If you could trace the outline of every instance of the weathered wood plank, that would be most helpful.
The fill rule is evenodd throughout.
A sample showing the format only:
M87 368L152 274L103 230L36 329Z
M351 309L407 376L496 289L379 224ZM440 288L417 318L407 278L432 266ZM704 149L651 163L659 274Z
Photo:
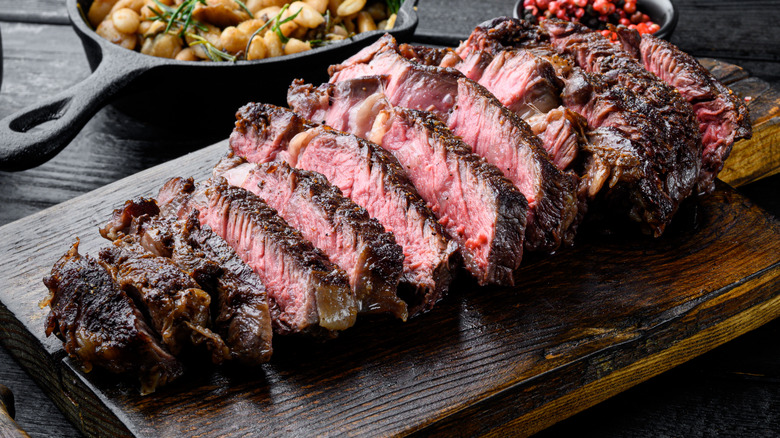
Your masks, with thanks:
M552 257L527 262L520 270L521 283L514 289L479 288L467 280L436 310L404 325L391 321L364 322L334 342L314 345L301 340L277 339L275 359L248 377L245 371L225 368L194 370L179 384L148 397L139 397L132 381L116 387L115 379L97 372L83 377L71 361L53 362L63 373L49 379L50 395L64 404L81 399L79 407L64 408L83 429L94 433L113 424L112 435L122 432L121 424L138 436L180 435L193 433L230 435L263 434L343 435L357 433L372 435L447 432L485 433L494 428L519 426L511 421L532 413L589 384L598 381L765 302L774 303L780 282L780 224L723 184L713 196L703 199L696 216L702 220L694 229L679 225L658 241L635 236L582 234L576 246ZM122 200L140 194L152 194L170 175L204 175L225 149L224 143L167 163L30 217L0 228L0 257L19 269L0 274L0 282L10 286L0 293L3 317L15 319L33 336L10 342L11 351L38 351L58 359L62 354L58 340L42 337L44 312L35 305L47 293L39 281L76 235L82 239L82 251L94 254L101 243L95 229ZM620 388L627 387L662 370L620 374ZM675 354L675 360L686 360L712 347L696 347ZM719 330L702 345L718 345L730 337ZM592 404L612 393L588 393Z
M753 123L753 137L748 140L742 140L734 144L731 154L725 163L724 168L719 175L720 179L738 187L780 172L780 90L771 86L764 81L753 77L746 77L728 85L738 96L749 99L748 105Z

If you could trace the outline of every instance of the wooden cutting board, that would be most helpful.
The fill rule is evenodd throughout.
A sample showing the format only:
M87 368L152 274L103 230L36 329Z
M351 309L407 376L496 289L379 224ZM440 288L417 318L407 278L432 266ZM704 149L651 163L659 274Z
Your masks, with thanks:
M40 280L77 237L81 238L80 252L94 254L104 242L96 231L115 208L136 195L152 195L171 176L205 177L227 148L224 142L143 172L0 228L0 340L84 434L98 436L318 436L418 434L425 435L531 434L780 316L780 223L722 182L716 192L681 211L675 223L661 239L622 234L605 235L588 229L580 234L575 246L548 257L527 258L518 273L519 284L512 288L478 287L464 275L443 302L431 312L406 323L381 319L363 321L336 340L321 344L306 339L276 338L273 362L255 369L194 367L177 384L141 398L134 381L123 381L96 370L86 375L64 353L59 339L44 337L45 310L37 305L48 293ZM735 148L734 162L748 162L758 154L761 173L734 170L735 181L747 181L773 172L764 163L778 157L777 106L765 105L773 90L753 94L752 110L758 139ZM732 66L709 63L736 91L748 78Z

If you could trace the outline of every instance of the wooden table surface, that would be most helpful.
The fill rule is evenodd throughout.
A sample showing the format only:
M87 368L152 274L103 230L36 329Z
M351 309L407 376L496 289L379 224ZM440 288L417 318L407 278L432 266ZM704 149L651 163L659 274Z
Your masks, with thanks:
M780 436L780 321L776 320L669 372L648 381L542 432L540 436L580 435L593 436ZM0 226L211 143L214 139L199 138L187 125L168 131L138 123L109 107L100 111L65 151L43 166L20 173L0 173ZM3 82L0 91L0 119L89 76L89 69L79 41L69 26L63 0L0 1L0 29L3 45ZM681 16L672 41L695 56L719 58L743 67L780 89L780 36L776 31L780 17L780 0L748 1L709 1L675 0ZM2 347L0 347L0 381L16 394L17 422L32 436L79 436L79 432L73 427ZM466 35L477 22L499 15L510 14L514 0L467 1L463 0L419 0L420 23L417 33L422 40L431 35ZM740 188L740 192L780 218L780 174ZM231 126L226 126L224 136L228 136Z

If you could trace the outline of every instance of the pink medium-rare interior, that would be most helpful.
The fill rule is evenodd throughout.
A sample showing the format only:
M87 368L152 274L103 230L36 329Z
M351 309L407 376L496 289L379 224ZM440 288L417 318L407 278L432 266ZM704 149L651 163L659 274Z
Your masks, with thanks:
M215 191L207 189L207 203L196 205L200 212L199 219L202 224L209 226L233 248L236 252L258 275L265 285L269 296L277 305L281 311L280 318L289 326L300 329L318 323L316 300L311 290L310 278L295 278L296 274L300 275L301 271L287 268L288 264L292 265L296 262L285 258L285 254L274 247L274 243L263 234L263 227L253 221L248 213L242 209L231 208L231 203Z
M440 264L442 255L436 252L430 242L437 237L431 235L427 227L420 227L423 222L415 209L407 209L406 200L398 198L396 193L385 190L384 176L378 166L371 166L366 150L360 147L357 139L329 132L322 128L315 128L308 131L308 142L296 158L299 168L318 172L322 174L345 195L363 207L384 226L386 231L394 233L398 244L403 248L404 256L403 268L405 277L411 276L420 283L433 284L432 272Z
M359 245L356 235L330 223L326 212L297 190L296 176L291 172L286 172L275 164L270 163L259 166L253 163L244 163L221 174L232 185L241 187L257 195L278 212L281 217L294 228L300 231L307 240L327 254L330 260L347 272L350 284L354 289L362 270L358 265Z
M393 153L402 165L420 194L429 204L443 226L460 245L469 252L468 257L481 269L486 271L489 264L489 257L495 230L497 209L492 199L485 199L483 193L490 193L488 189L479 190L479 183L467 167L453 157L448 157L448 152L444 146L437 143L438 139L429 137L430 131L396 114L390 121L381 141L382 146Z

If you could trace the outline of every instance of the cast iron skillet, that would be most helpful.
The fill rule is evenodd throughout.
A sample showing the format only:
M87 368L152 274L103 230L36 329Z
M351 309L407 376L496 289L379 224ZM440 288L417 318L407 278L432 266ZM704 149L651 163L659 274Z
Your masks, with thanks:
M348 42L336 44L293 55L254 61L239 61L235 63L187 62L149 56L117 46L97 35L83 19L78 7L87 12L93 0L67 0L67 10L73 27L81 40L93 73L83 81L54 96L0 120L0 171L20 171L42 164L63 149L99 109L110 101L120 111L140 120L165 125L197 135L199 131L218 129L228 136L237 108L250 101L284 104L288 85L295 77L316 83L327 80L327 67L343 60L374 41L385 32L376 31L359 34ZM406 0L399 11L395 28L389 32L402 41L410 39L417 25L418 20L414 7L418 0Z

